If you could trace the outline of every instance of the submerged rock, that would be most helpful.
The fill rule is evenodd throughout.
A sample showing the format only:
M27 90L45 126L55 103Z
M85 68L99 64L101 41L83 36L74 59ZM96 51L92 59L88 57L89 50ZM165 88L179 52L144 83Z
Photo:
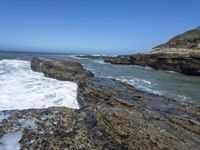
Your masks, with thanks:
M82 80L86 78L89 78L94 76L92 73L83 68L84 67L80 64L81 63L64 60L49 59L43 58L34 57L31 62L31 68L33 71L42 72L43 72L45 76L61 80L75 81Z

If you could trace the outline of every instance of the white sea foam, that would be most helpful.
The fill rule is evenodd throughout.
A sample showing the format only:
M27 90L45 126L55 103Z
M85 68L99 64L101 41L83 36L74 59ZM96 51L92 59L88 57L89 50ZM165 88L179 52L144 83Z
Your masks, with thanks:
M109 64L103 61L105 60L94 60L96 59L90 61L100 64Z
M16 125L17 126L18 125L22 127L27 128L36 129L37 127L36 122L35 124L35 120L31 119L19 119Z
M189 97L182 95L177 95L178 98L183 101L190 100L190 97Z
M80 57L76 57L79 56L85 56L83 55L68 55L69 57L77 59L87 59L89 58Z
M13 132L15 133L10 133L3 135L4 136L0 138L0 150L18 150L20 149L20 145L19 142L22 136L22 133L20 132Z
M77 95L77 84L73 82L63 81L58 81L58 80L45 77L42 73L33 72L30 68L30 62L26 61L16 60L0 60L0 69L1 73L0 78L0 111L5 110L21 109L40 108L45 108L55 106L63 106L77 109L79 108L77 100L76 101Z
M114 79L119 80L123 82L127 83L136 87L141 90L156 94L161 95L162 95L161 91L156 90L153 88L157 85L154 83L153 83L150 81L143 79L136 78L134 77L130 77L120 76Z

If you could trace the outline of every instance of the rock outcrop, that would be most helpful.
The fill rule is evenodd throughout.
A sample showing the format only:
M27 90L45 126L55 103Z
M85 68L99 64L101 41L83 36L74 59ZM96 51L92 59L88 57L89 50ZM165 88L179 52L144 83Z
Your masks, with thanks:
M32 60L31 64L31 68L33 71L42 72L43 72L45 76L61 80L75 81L84 80L82 79L93 77L94 75L90 72L83 68L83 67L80 63L76 62L69 61L63 60L50 59L34 57Z
M148 66L154 69L163 70L175 71L181 73L185 74L192 75L200 76L200 51L195 51L187 50L190 52L175 52L171 49L166 50L165 48L166 52L158 51L147 53L141 53L133 55L121 56L116 57L111 59L105 59L105 62L108 62L114 64L120 64L133 65ZM172 51L174 52L169 52Z
M186 150L191 149L195 150L200 148L200 107L196 105L180 103L170 99L138 90L129 85L116 80L92 77L88 77L86 76L84 80L77 80L79 86L77 99L80 106L80 110L75 110L63 107L57 108L38 109L17 111L5 111L3 116L10 115L0 123L0 137L8 133L21 131L23 135L19 141L22 149L98 149L142 149L175 149ZM65 61L58 61L45 59L45 63L51 63L54 70L59 74L68 70L59 69L60 65L58 64L64 65ZM36 64L34 70L46 73L44 72L47 70L41 69L41 63L35 63L36 58L34 58L32 63ZM66 64L69 64L68 60ZM62 80L64 78L58 78Z
M200 76L200 28L196 28L196 29L191 30L184 33L173 38L169 41L166 43L153 48L153 50L147 53L140 53L133 55L122 56L118 56L113 58L105 59L105 62L108 62L114 64L122 64L135 65L148 66L153 68L154 69L165 70L174 71L185 74L190 75L195 75Z
M167 98L138 90L131 86L121 82L110 79L94 78L88 81L79 81L79 92L78 99L81 106L88 109L97 119L97 120L114 139L121 144L126 146L127 149L194 149L198 149L196 146L200 144L200 135L199 108L188 104L181 104Z

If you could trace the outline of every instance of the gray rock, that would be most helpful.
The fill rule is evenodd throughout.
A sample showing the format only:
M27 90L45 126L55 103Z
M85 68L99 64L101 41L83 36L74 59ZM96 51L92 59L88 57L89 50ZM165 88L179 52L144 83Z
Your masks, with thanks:
M93 77L94 75L90 72L83 68L84 67L80 64L81 63L64 60L49 59L43 58L34 57L31 62L31 69L34 71L40 72L44 73L45 76L61 80L75 81L76 82L83 79Z
M79 81L79 93L78 97L79 103L82 107L88 109L97 119L97 120L115 140L124 145L129 149L179 149L183 150L194 149L199 149L200 141L200 107L189 104L182 104L167 98L138 90L131 86L115 80L99 78L94 78L88 81Z
M174 71L189 75L195 75L199 76L200 74L200 29L199 27L192 30L186 32L182 34L176 36L167 42L158 46L154 47L152 51L148 53L139 53L134 55L120 56L119 56L112 58L105 59L104 61L107 62L114 64L121 64L136 65L147 66L151 67L155 69L164 70Z
M7 134L15 132L21 131L23 135L21 139L19 139L20 147L22 149L27 149L42 150L40 149L49 150L53 150L76 149L84 149L111 150L109 149L115 150L124 149L124 146L113 139L105 130L102 125L99 124L96 119L91 113L84 109L78 110L67 108L62 107L58 108L54 108L38 109L24 110L20 110L10 111L11 115L0 127L0 138ZM36 127L34 128L30 127L26 127L22 125L15 125L20 119L29 120L34 120Z
M187 53L183 52L158 52L144 53L132 55L124 56L120 56L113 58L104 60L107 62L114 64L136 65L147 66L151 67L155 69L162 70L167 70L174 71L185 74L192 75L200 76L200 52L196 51L198 52L191 52Z

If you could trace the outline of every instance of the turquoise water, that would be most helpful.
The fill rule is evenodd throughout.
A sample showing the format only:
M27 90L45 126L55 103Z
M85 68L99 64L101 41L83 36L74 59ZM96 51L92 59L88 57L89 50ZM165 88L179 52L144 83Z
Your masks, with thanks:
M200 77L194 76L190 76L177 73L173 72L161 71L157 71L152 69L148 67L144 67L128 65L116 65L105 63L101 60L88 59L84 59L78 58L73 55L60 54L38 53L11 52L0 52L0 60L5 59L16 59L30 61L33 56L38 56L43 57L63 59L71 60L80 62L84 67L93 72L96 76L100 77L113 78L130 84L139 89L153 93L166 96L180 101L185 101L200 104Z

